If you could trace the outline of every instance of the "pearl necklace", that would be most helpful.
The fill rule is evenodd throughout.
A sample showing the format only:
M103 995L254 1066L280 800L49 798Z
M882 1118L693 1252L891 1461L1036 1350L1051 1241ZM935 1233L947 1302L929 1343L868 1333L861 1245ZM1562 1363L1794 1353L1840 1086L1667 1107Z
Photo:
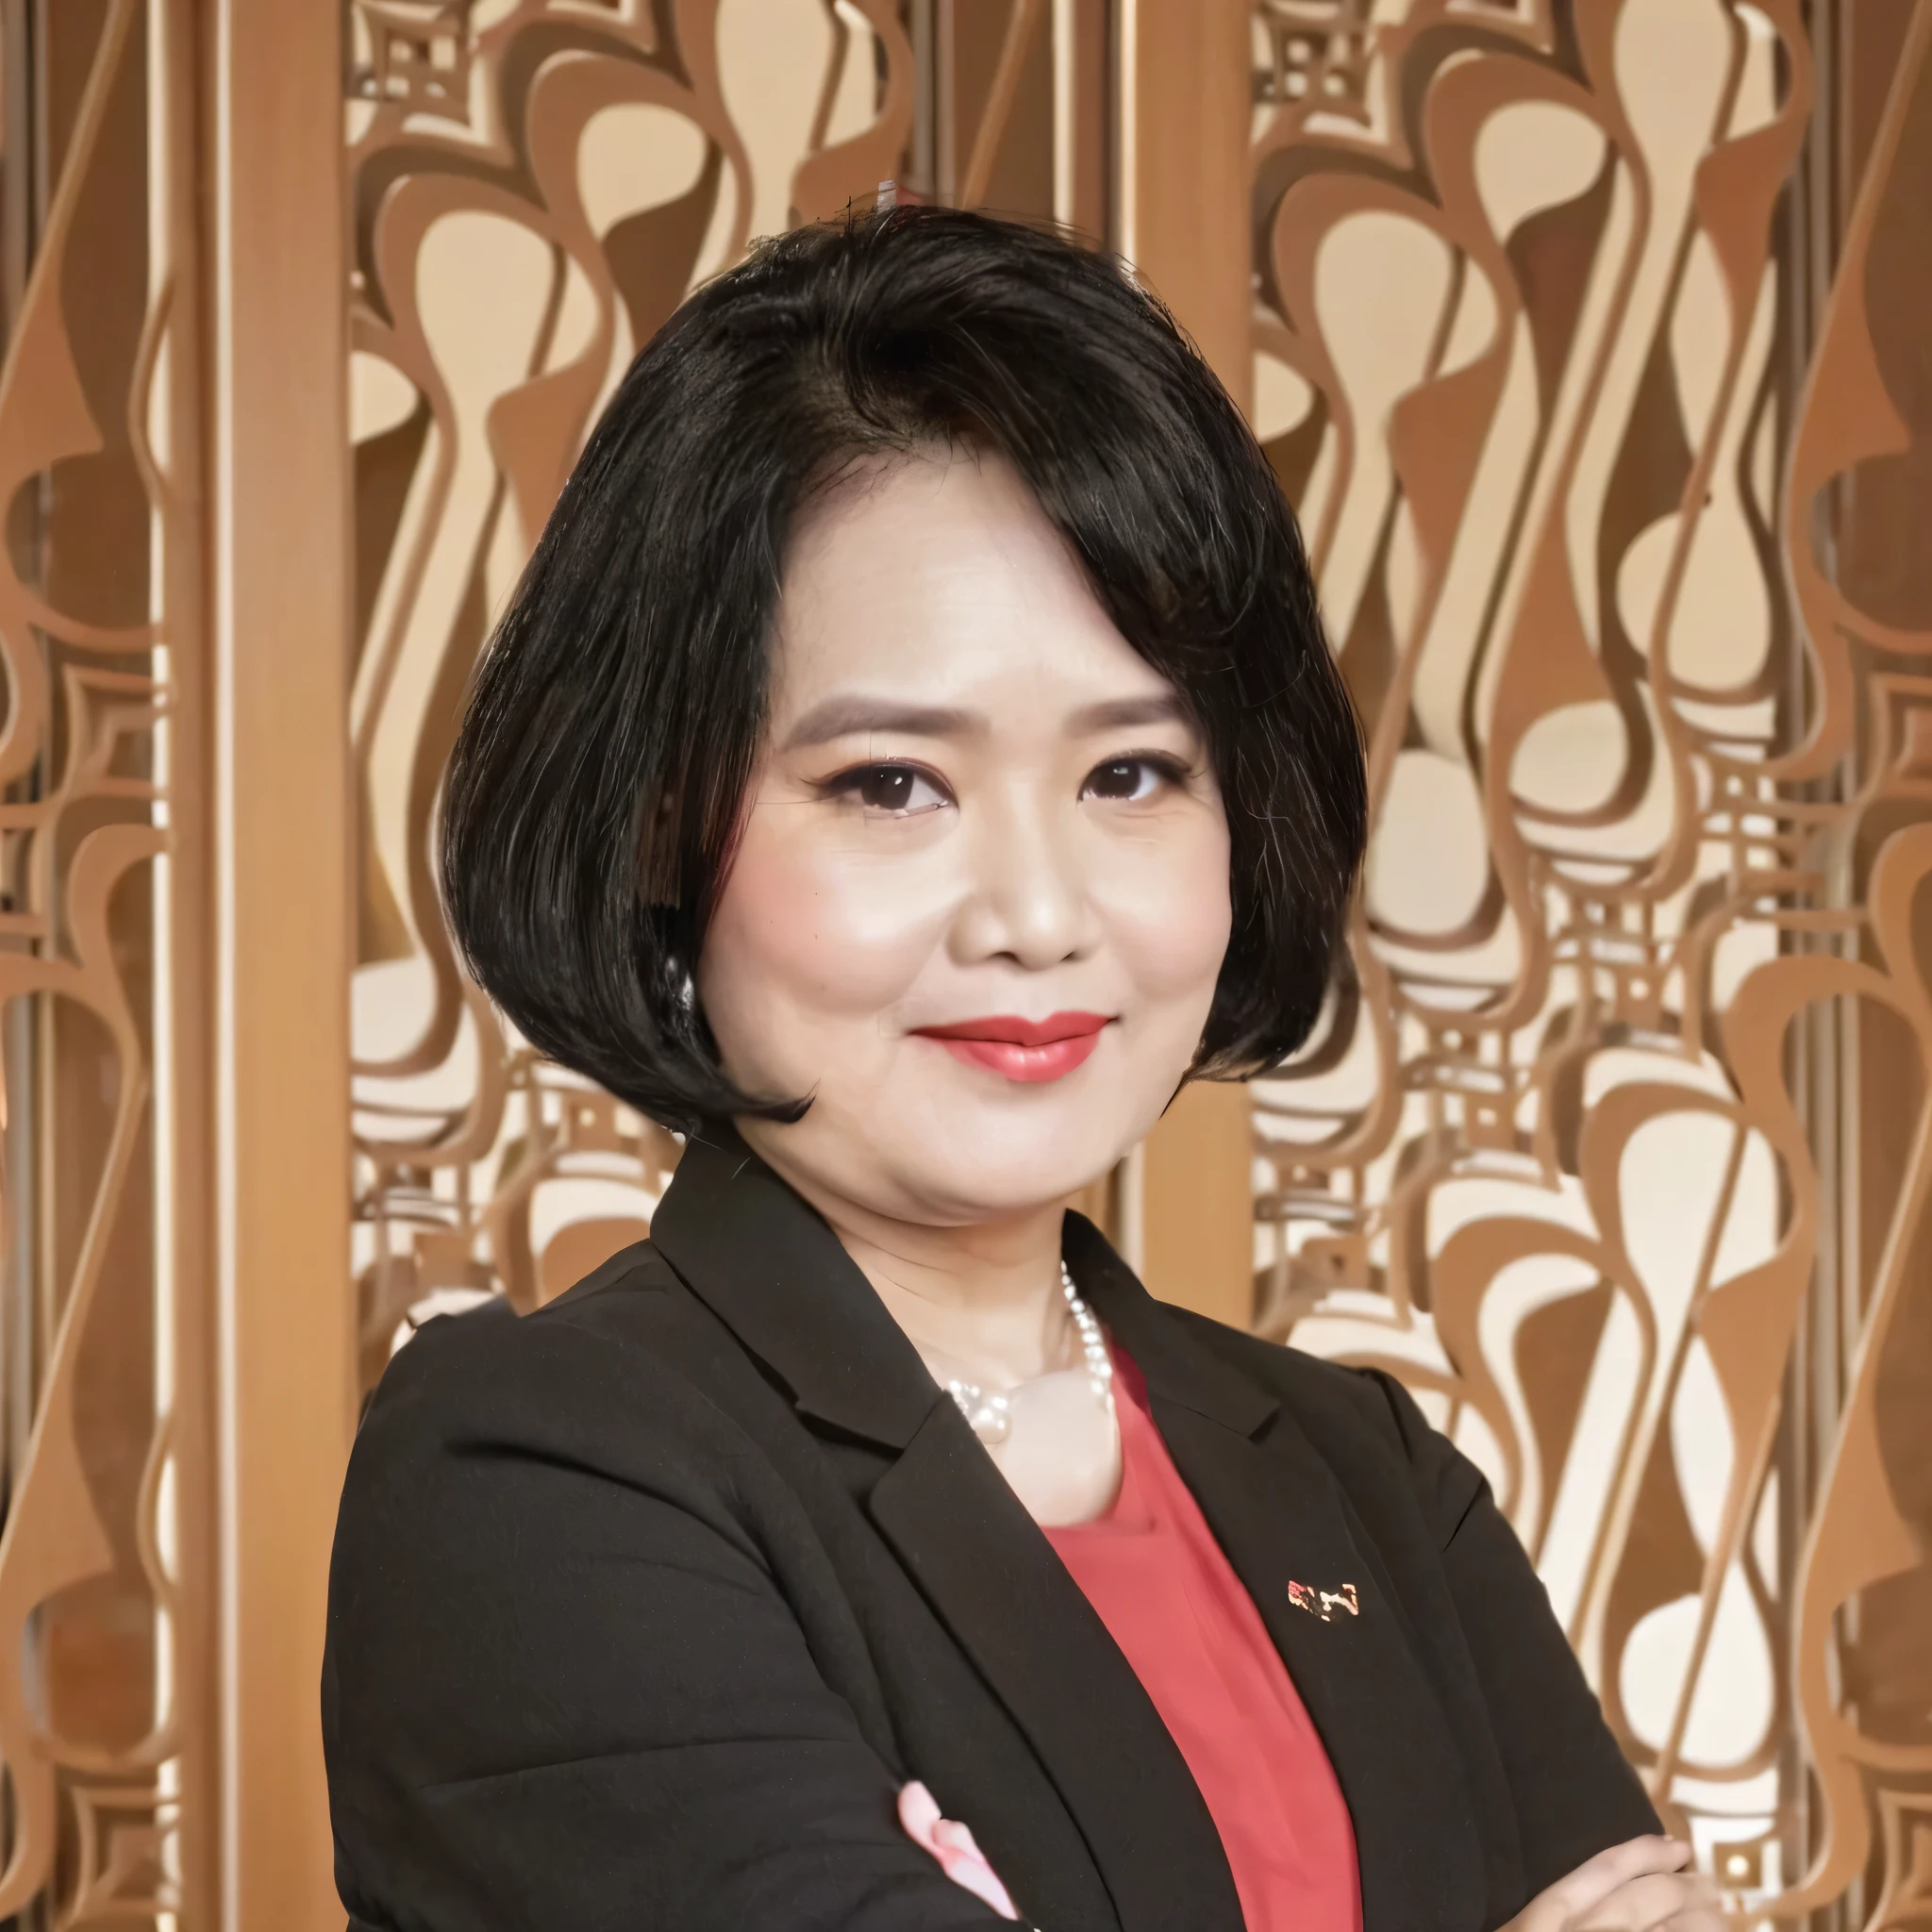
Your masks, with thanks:
M1064 1259L1060 1267L1062 1291L1081 1340L1084 1361L1094 1398L1110 1421L1114 1415L1113 1364L1098 1322L1078 1294ZM979 1386L954 1378L945 1386L978 1440L989 1447L1005 1441L1011 1431L1010 1393L989 1393Z

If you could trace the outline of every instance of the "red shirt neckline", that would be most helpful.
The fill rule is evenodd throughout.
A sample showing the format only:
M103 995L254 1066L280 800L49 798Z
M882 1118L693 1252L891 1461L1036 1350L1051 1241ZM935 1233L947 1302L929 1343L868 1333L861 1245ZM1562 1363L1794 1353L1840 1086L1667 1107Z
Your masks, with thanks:
M1129 1356L1113 1346L1123 1477L1113 1507L1095 1522L1044 1531L1124 1655L1187 1762L1216 1825L1235 1880L1248 1932L1361 1932L1359 1880L1352 1822L1327 1754L1253 1602L1210 1532L1154 1423L1143 1378Z

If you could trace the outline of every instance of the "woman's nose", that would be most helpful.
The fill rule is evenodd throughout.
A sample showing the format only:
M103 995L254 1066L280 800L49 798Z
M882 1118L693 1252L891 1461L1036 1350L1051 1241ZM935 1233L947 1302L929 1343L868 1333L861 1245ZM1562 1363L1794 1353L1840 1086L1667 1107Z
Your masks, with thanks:
M1025 793L982 804L969 844L972 874L955 931L955 949L962 963L1008 957L1027 969L1041 970L1080 955L1091 943L1091 914L1076 827L1038 796Z

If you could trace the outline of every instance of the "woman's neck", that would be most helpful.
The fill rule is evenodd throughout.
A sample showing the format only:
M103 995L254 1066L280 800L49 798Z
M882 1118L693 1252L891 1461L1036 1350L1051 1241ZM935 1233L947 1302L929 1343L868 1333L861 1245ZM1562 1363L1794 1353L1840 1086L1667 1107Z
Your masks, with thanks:
M995 1388L1015 1384L1062 1365L1067 1317L1060 1284L1061 1209L1058 1206L1031 1212L1023 1223L959 1229L833 1225L842 1243L890 1313L938 1375L941 1370Z
M783 1176L824 1217L887 1309L941 1379L953 1374L991 1387L1004 1388L1062 1366L1070 1324L1059 1281L1063 1208L1056 1203L963 1225L945 1226L901 1221L838 1198L781 1166Z

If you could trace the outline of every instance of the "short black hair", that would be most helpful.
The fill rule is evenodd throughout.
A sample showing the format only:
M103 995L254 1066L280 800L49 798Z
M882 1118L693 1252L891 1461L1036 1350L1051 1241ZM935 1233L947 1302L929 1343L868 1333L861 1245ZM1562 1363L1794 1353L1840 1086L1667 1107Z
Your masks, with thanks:
M440 861L446 915L470 970L533 1045L677 1130L734 1113L796 1119L803 1101L742 1093L724 1076L691 979L767 724L770 647L789 527L811 491L850 460L964 444L1010 461L1084 567L1097 598L1125 640L1179 691L1201 727L1225 804L1231 841L1232 935L1192 1074L1228 1079L1267 1071L1301 1044L1317 1018L1364 841L1365 784L1357 720L1324 640L1305 550L1274 474L1238 409L1169 313L1120 260L1037 228L958 210L902 207L785 233L694 293L638 356L590 438L481 661L446 777Z

